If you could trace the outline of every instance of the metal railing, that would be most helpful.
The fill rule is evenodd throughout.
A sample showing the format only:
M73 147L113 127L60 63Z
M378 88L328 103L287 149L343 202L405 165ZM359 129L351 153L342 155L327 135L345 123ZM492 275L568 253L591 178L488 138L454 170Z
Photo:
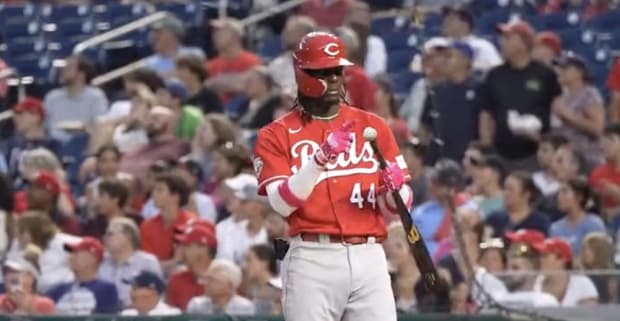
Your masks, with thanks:
M160 11L131 22L88 39L79 43L74 47L73 52L75 54L79 54L87 49L104 43L118 37L148 26L172 15L164 11Z

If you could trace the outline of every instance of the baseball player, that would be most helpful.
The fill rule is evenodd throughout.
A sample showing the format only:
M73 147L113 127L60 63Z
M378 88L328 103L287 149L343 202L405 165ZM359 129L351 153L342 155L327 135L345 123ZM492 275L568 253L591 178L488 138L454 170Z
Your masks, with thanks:
M381 243L386 238L386 229L383 218L384 214L397 214L396 203L388 191L397 189L409 208L413 200L413 194L409 187L403 184L406 180L406 165L388 126L381 117L347 105L343 100L343 68L353 64L345 58L345 49L340 39L330 33L315 32L305 35L294 54L294 67L298 90L297 104L292 111L260 130L256 144L254 165L259 181L259 194L266 195L272 207L288 220L290 227L290 247L282 263L283 297L283 311L286 321L377 321L396 321L396 312L385 255ZM364 141L362 133L366 127L373 127L377 133L376 142L389 164L385 171L380 170L370 143Z

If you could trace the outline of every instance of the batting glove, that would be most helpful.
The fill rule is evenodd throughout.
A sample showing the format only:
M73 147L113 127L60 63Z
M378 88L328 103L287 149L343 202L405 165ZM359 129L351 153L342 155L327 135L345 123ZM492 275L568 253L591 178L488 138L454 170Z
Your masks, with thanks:
M397 163L388 162L386 168L381 171L381 177L384 184L387 189L391 191L399 191L403 185L405 181L405 176L403 172Z
M334 160L339 154L348 152L351 146L353 139L351 129L354 123L351 121L347 121L339 128L331 132L326 139L321 145L319 150L315 153L314 158L316 163L321 166L325 166L330 161Z

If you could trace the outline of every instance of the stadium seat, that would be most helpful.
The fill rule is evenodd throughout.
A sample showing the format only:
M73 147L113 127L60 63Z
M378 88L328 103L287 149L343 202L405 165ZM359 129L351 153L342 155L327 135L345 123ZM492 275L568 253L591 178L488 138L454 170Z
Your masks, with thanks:
M380 35L391 32L397 28L396 25L396 18L394 17L382 17L380 18L376 18L371 21L371 32L374 34Z
M35 36L39 34L41 30L40 24L36 21L15 21L5 23L1 28L4 39L9 39L21 37L31 37Z
M557 30L570 29L579 27L581 19L578 13L574 12L562 12L560 13L554 13L545 15L535 16L531 19L532 25L538 30Z
M200 22L201 14L201 10L200 6L195 3L177 4L172 3L170 4L164 4L157 7L158 10L165 11L169 12L173 14L182 21L183 21L186 26L196 25Z
M389 75L394 85L394 90L397 95L403 96L408 94L411 89L413 85L422 75L418 73L413 73L408 70Z
M417 52L417 49L413 48L412 49L408 49L389 52L388 63L387 69L388 73L392 73L401 71L407 69L410 63L414 56Z
M574 28L570 29L566 29L557 31L556 32L562 41L562 46L565 48L571 48L579 45L583 43L583 31L579 28Z
M396 31L389 33L383 35L382 37L385 43L387 51L396 50L400 50L410 48L414 48L418 46L421 42L421 40L417 33L416 29L411 29L405 30Z
M477 20L476 28L479 33L484 34L491 34L495 33L496 28L497 24L507 22L517 14L510 10L501 8L490 12L483 13Z
M620 28L620 9L616 9L614 10L610 10L594 17L588 21L587 26L592 29L596 31L603 32L612 32Z
M23 76L31 76L37 79L47 78L49 71L50 61L46 57L41 55L37 53L33 53L7 60L10 65L17 69L19 73Z
M264 60L270 60L278 56L283 50L283 45L281 40L280 35L273 35L267 37L263 39L259 45L258 52L260 56L264 58Z
M46 50L44 41L39 37L25 37L23 38L15 38L9 39L9 42L7 44L7 56L9 59L14 58L18 58L25 55L31 54L35 54Z
M91 6L85 5L47 5L41 8L41 17L43 21L53 23L60 22L66 19L85 18L91 14Z
M2 6L0 13L0 23L4 25L5 24L10 24L16 21L32 21L37 16L38 12L38 7L32 4L27 4L23 5L14 5Z
M141 17L146 13L143 5L141 4L130 5L112 4L100 5L94 7L94 17L97 24L97 29L101 30L105 30L117 27L135 20Z
M57 28L56 32L60 37L67 38L78 36L85 36L93 34L95 30L94 25L92 21L79 18L74 18L72 19L68 19L62 20L57 23Z

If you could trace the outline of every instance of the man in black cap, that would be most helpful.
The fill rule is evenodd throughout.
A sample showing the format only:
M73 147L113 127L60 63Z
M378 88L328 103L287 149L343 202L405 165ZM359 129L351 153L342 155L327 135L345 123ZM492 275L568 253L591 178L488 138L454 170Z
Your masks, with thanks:
M455 7L445 6L442 10L443 20L441 28L442 35L451 39L468 43L473 48L475 55L473 58L473 69L482 71L486 71L502 63L502 59L494 45L486 39L478 37L473 34L474 20L472 13L461 7Z
M178 308L172 307L163 302L162 295L165 289L165 283L154 273L149 271L143 270L131 280L125 280L132 286L131 293L131 299L133 308L122 311L121 315L128 316L146 315L151 316L178 315L182 313Z

